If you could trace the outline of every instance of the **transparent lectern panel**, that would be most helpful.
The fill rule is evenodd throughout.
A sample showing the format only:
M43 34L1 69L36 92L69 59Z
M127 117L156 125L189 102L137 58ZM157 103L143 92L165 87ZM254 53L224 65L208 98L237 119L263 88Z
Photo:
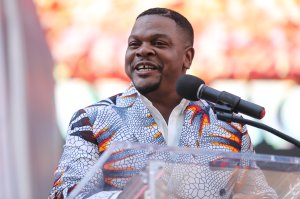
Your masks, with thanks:
M122 191L118 198L149 198L154 199L177 198L232 198L233 195L242 194L256 196L263 198L300 198L300 159L292 157L238 153L187 148L160 146L162 145L119 143L111 146L102 155L96 163L87 173L85 177L81 180L70 194L70 198L77 198L89 196L96 198L97 194L113 191Z
M231 198L236 194L241 194L255 196L258 198L273 198L300 199L300 177L299 164L297 168L290 168L297 165L290 165L281 170L271 168L263 169L259 167L244 167L228 165L228 157L226 157L227 160L223 163L219 160L220 165L217 166L208 164L204 165L191 163L173 163L161 161L150 161L149 174L149 188L152 198L158 199L173 198ZM285 163L281 166L287 166ZM274 163L278 166L279 163Z

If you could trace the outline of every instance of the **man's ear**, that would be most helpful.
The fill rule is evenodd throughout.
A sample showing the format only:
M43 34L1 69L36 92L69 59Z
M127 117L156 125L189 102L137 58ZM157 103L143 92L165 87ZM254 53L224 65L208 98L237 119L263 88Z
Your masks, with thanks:
M183 69L187 70L188 69L189 69L192 63L192 59L193 61L195 51L193 47L191 45L189 48L188 46L185 50L185 55L183 63Z

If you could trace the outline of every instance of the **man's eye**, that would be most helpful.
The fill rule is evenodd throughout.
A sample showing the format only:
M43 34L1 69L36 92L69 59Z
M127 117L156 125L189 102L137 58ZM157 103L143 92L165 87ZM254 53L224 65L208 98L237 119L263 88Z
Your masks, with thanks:
M158 47L162 47L166 46L166 43L161 41L157 41L153 42L154 45Z
M140 45L139 42L133 41L135 42L129 42L128 47L134 47L132 48L137 47Z

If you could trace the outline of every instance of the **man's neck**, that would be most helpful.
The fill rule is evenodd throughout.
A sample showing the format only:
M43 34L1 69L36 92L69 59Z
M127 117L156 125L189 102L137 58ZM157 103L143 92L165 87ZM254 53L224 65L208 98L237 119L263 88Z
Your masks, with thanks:
M173 109L179 104L182 99L181 97L176 94L178 93L172 92L164 92L163 94L158 92L153 92L145 95L145 96L148 100L152 102L153 106L161 113L167 123L170 115Z

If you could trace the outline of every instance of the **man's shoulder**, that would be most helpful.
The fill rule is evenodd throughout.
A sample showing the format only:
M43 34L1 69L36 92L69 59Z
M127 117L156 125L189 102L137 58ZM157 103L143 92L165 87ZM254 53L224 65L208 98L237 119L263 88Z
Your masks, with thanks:
M200 99L200 100L195 101L191 101L189 104L189 106L198 106L203 110L209 112L211 108L213 111L214 105L214 104L209 102L205 100Z
M114 95L107 98L99 101L95 103L85 107L78 111L83 112L84 112L89 115L102 114L100 113L108 112L112 111L114 106L116 106L117 102L117 97L121 95L123 93L119 93L119 94Z
M106 115L112 114L119 108L124 107L128 107L131 103L135 101L137 92L135 88L133 86L129 86L125 91L111 96L97 102L79 110L77 111L86 114L90 117L94 117L105 114Z
M124 102L126 104L128 98L131 98L128 96L136 96L133 94L137 94L137 93L136 89L132 86L131 86L124 91L106 98L84 108L86 110L94 109L101 110L109 109L114 106L123 106Z
M102 107L103 108L111 106L116 105L116 103L117 97L121 95L123 93L119 93L119 94L114 95L107 98L99 101L95 103L84 108L84 109L97 108L97 107L100 108Z
M73 115L71 119L71 123L72 123L83 120L89 123L93 124L97 118L104 118L109 117L113 115L113 106L117 105L116 104L116 100L119 94L118 94L99 101L95 103L77 110Z

